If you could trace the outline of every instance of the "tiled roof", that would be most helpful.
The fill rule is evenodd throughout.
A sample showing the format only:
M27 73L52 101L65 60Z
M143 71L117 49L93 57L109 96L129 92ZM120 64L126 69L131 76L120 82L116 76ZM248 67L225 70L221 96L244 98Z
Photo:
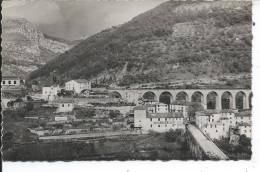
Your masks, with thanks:
M238 126L251 126L251 124L243 122L244 123L240 122L242 123L238 123Z
M238 111L233 109L218 110L212 109L213 110L208 110L200 111L196 112L196 115L200 115L203 116L204 114L204 116L216 114L223 113L235 113Z
M234 115L239 116L252 116L251 110L248 110L244 111L238 112Z
M76 81L74 82L83 83L87 83L91 82L85 79L77 79L73 81Z
M138 106L134 107L134 110L147 110L147 107L145 106Z
M167 113L154 113L156 114L147 113L147 118L183 118L183 113L179 112L171 112Z
M2 80L20 80L20 78L16 76L2 76Z

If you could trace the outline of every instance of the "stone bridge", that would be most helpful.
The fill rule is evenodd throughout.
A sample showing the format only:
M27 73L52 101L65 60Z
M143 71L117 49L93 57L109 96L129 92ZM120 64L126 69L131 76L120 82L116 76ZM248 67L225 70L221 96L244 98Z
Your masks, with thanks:
M184 100L188 102L200 102L206 110L208 105L210 101L210 97L214 96L214 109L236 109L238 105L238 102L236 101L239 96L242 101L242 109L247 109L251 108L251 104L252 92L250 89L120 89L110 89L109 92L119 97L128 102L138 103L138 99L141 98L145 98L145 95L149 94L153 96L153 99L159 102L162 95L167 95L169 98L171 103L172 102L176 100L179 100L180 95L184 96ZM224 100L228 100L228 107L221 107L223 106L223 102Z
M189 124L186 125L186 130L185 134L187 143L193 158L197 160L227 160L229 159L227 155L222 152L209 137L205 136L196 126Z

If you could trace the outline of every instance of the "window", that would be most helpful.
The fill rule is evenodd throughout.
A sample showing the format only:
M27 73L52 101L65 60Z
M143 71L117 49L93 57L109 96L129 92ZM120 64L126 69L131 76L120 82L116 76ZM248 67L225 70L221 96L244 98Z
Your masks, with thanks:
M151 123L152 122L152 118L150 118Z
M8 81L8 84L11 84L11 81Z
M165 124L165 127L167 127L167 124Z
M64 107L64 104L62 104L62 107Z
M16 81L14 81L14 84L16 84Z
M160 118L158 118L158 121L160 121Z
M218 130L215 131L218 132Z
M160 127L160 125L157 126Z
M70 107L70 104L68 104L68 107Z
M150 126L152 129L152 124Z
M3 84L5 84L5 81L2 81Z
M248 131L244 130L244 134L245 133Z

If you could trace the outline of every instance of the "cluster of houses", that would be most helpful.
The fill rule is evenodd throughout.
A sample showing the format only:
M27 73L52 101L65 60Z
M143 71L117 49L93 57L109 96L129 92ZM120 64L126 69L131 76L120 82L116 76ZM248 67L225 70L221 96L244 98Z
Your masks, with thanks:
M251 111L247 110L247 111L238 112L238 110L221 110L217 111L213 110L214 111L210 111L196 112L195 121L196 124L204 134L208 135L210 138L215 139L219 139L230 136L234 129L237 129L239 135L244 135L250 138L251 138Z
M158 132L165 132L171 129L175 130L178 129L185 129L185 121L187 120L188 116L188 111L189 105L185 103L182 104L175 102L168 105L163 103L155 102L154 103L150 103L135 107L134 110L134 124L135 128L138 128L145 132L147 132L150 130Z
M167 131L171 129L175 130L178 129L184 129L186 123L191 121L191 120L195 121L196 126L206 135L213 139L221 139L229 136L233 134L233 131L239 131L235 134L244 135L247 137L251 138L251 111L240 111L232 109L226 110L207 110L199 111L195 112L195 116L192 120L189 116L189 108L191 105L191 103L185 102L174 102L168 105L163 103L156 102L144 101L147 102L140 106L134 107L134 124L135 128L138 128L145 132L152 130L158 132L163 132Z
M129 119L135 128L145 132L152 130L158 132L165 132L171 129L175 130L180 129L184 130L186 123L191 121L189 113L189 108L192 106L191 103L177 101L167 104L162 103L151 100L141 99L139 105L133 108L132 119ZM195 112L195 116L193 119L197 127L206 135L213 139L219 139L230 136L232 131L237 130L239 135L244 135L251 138L251 112L249 111L238 112L238 110L229 110L204 110ZM75 107L75 99L57 96L63 90L72 92L75 94L80 95L84 94L89 96L92 90L90 81L83 79L77 79L66 82L63 88L58 85L54 85L49 87L42 87L42 91L38 98L45 103L34 101L34 102L42 106L51 107L56 109L56 113L54 121L63 121L76 120L70 115L65 114L72 111ZM10 107L21 107L25 106L22 101L9 92L2 92L2 100L1 104L3 109ZM16 77L3 77L2 79L1 86L8 89L14 87L19 87L25 82ZM118 124L122 124L122 121L118 121Z

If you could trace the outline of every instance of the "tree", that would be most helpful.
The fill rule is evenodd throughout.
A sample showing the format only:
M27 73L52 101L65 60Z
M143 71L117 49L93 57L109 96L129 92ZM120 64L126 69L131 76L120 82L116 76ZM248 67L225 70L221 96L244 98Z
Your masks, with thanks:
M109 117L112 119L116 118L121 115L120 111L116 110L115 111L111 110L109 113Z

